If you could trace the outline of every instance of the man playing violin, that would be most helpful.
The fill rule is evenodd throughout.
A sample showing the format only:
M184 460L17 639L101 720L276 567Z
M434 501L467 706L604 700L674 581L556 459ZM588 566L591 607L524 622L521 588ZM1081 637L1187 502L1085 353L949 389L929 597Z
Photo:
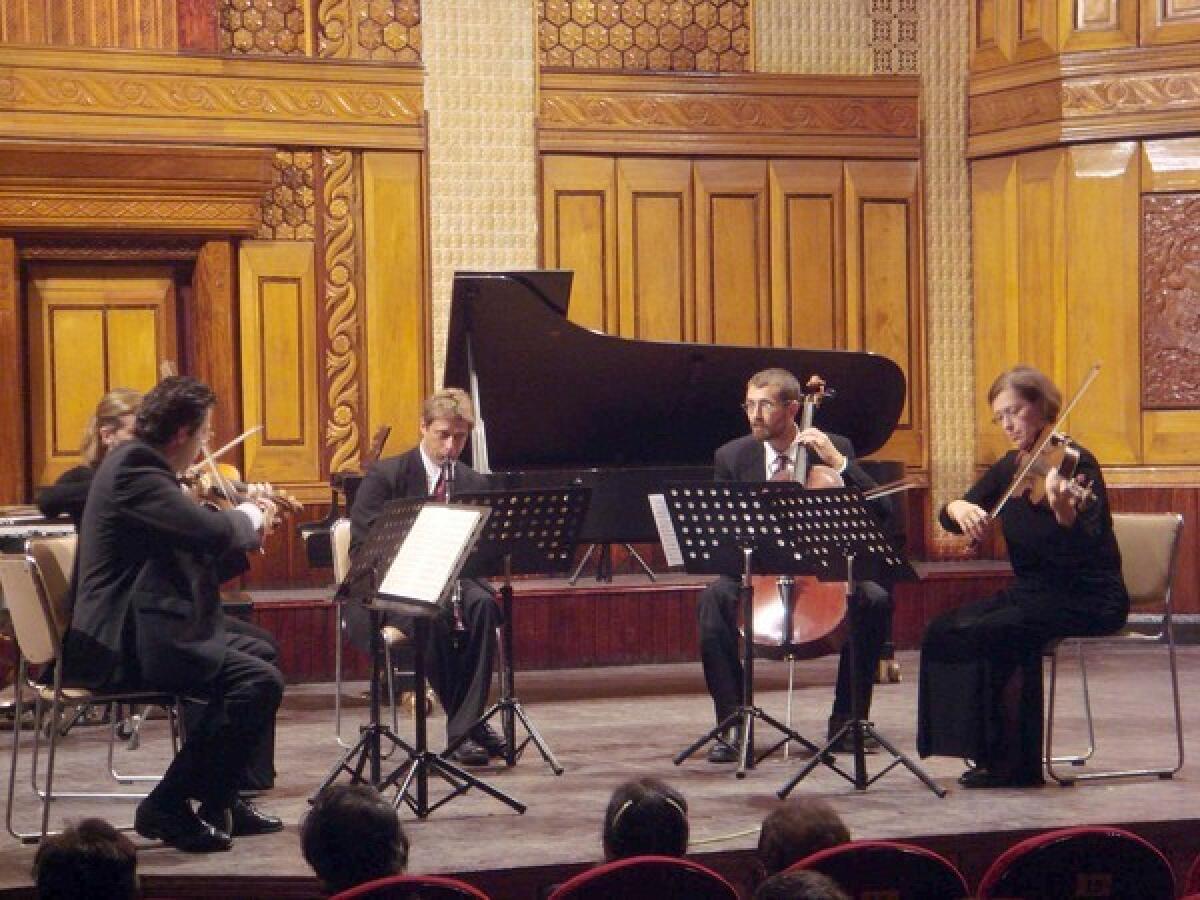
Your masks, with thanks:
M502 614L490 591L474 579L459 580L459 601L432 619L425 655L431 683L447 715L447 744L459 743L451 758L463 766L480 766L505 755L505 741L490 725L476 725L484 710L492 677L496 646L495 632ZM373 464L358 489L351 512L352 532L351 554L358 549L378 515L395 499L410 497L446 500L452 493L484 490L489 486L486 478L458 460L474 423L474 409L468 394L457 388L446 388L430 396L423 404L420 443L409 451ZM346 608L346 622L351 641L364 650L370 647L370 616L362 607L351 605ZM412 619L402 613L385 613L386 623L408 632Z
M1009 587L992 596L948 612L931 622L922 641L918 706L918 749L921 755L961 756L974 764L958 780L970 788L1042 784L1042 650L1048 641L1066 636L1104 634L1123 626L1130 602L1121 575L1121 562L1099 464L1091 453L1078 445L1077 478L1065 479L1053 465L1035 480L1036 491L1027 490L1027 480L1014 483L1020 466L1045 439L1062 406L1060 391L1043 373L1029 366L1018 366L999 375L987 393L995 424L1000 425L1014 448L992 465L961 499L950 501L939 514L942 528L981 541L999 519L1015 578ZM1036 458L1028 468L1037 471Z
M135 687L205 699L205 709L159 783L139 806L134 820L137 833L193 853L230 849L232 837L280 831L283 822L259 811L237 794L254 753L268 738L284 690L280 670L257 654L238 648L243 636L227 634L219 596L219 584L246 569L244 551L260 547L264 527L276 512L269 500L261 499L221 511L200 506L181 491L175 477L190 465L210 435L214 393L196 378L169 376L147 393L136 415L133 438L112 449L95 472L80 528L72 622L64 638L63 667L65 683L93 688Z
M878 485L855 460L853 447L847 438L809 426L802 429L796 420L801 410L802 388L793 374L779 368L760 371L749 379L743 406L752 433L722 445L715 454L714 468L716 480L750 482L793 477L804 461L821 464L839 474L847 486L867 490ZM738 580L723 575L701 592L698 609L701 658L718 725L734 712L741 700L743 668L738 648ZM850 611L857 663L860 707L865 718L869 710L874 678L890 626L891 597L880 584L861 580ZM831 738L852 715L850 653L848 645L842 648L828 733ZM714 763L737 762L738 735L728 735L709 749L708 760ZM873 504L886 526L890 524L891 504L886 500ZM846 740L837 750L851 751ZM873 738L866 743L874 750Z

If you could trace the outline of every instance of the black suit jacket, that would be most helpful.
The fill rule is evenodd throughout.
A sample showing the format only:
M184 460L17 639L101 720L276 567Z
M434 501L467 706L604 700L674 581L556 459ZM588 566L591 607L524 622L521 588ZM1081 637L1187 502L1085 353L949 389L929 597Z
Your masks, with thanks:
M96 470L81 523L71 625L64 639L64 677L68 683L96 688L117 684L139 684L158 689L202 693L224 661L225 646L219 583L247 568L243 550L258 546L259 538L248 516L237 510L216 511L202 506L183 494L166 459L156 449L137 439L116 447Z
M378 461L371 466L358 489L351 512L351 553L353 554L365 539L374 521L390 502L402 498L425 498L429 496L427 478L419 447L415 447L399 455ZM486 490L489 486L488 479L460 461L453 463L453 492L470 492Z
M716 452L714 462L715 479L719 481L753 482L766 480L766 451L764 443L751 435L745 435L721 446ZM847 438L837 434L827 433L834 446L849 461L842 476L846 485L864 491L876 487L877 483L857 462L852 444ZM871 503L885 533L891 533L893 513L893 505L886 497ZM815 455L810 453L810 466Z

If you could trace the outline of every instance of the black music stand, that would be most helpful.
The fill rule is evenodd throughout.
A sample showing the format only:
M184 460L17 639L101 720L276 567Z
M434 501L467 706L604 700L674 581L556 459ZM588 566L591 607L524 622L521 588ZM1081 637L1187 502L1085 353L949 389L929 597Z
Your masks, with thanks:
M382 793L394 785L398 787L394 805L407 804L419 818L424 818L441 806L475 787L523 814L525 806L470 773L428 750L425 704L419 701L425 696L424 648L428 637L428 613L411 615L415 689L418 700L414 707L415 744L408 744L381 721L382 615L387 608L378 602L381 584L427 500L423 498L401 498L388 504L372 526L362 547L355 554L350 570L336 594L337 602L360 602L371 614L371 654L372 670L369 694L369 723L361 728L360 739L344 753L315 792L314 797L344 773L351 775L351 783L368 783ZM384 778L382 771L382 749L385 742L402 751L406 759ZM450 793L430 804L427 780L431 772L450 785Z
M946 795L917 764L897 749L871 722L864 719L855 658L854 610L856 577L892 583L917 579L916 573L882 533L877 521L866 506L861 492L855 488L805 489L798 485L770 483L763 486L763 503L781 525L796 556L811 563L819 580L846 582L848 662L851 676L851 717L777 794L782 799L818 765L824 764L862 791L898 765L903 765L940 798ZM866 773L865 738L873 737L893 759L872 778ZM855 759L853 775L842 769L829 751L849 734Z
M754 704L754 661L752 628L752 574L790 575L812 573L813 566L790 551L782 526L763 502L763 483L718 482L668 485L664 496L683 556L685 569L690 574L741 575L739 592L744 620L742 701L736 710L673 759L677 766L711 741L724 741L723 735L731 726L739 729L739 765L735 774L739 777L788 740L794 740L815 754L819 747ZM761 720L785 737L756 759L750 751L754 744L753 729L755 720Z
M454 502L487 507L491 512L484 529L464 567L464 573L473 576L503 576L500 592L504 620L500 626L501 694L497 702L484 712L477 725L484 725L499 713L506 746L505 764L512 767L531 741L556 776L564 771L524 710L515 692L515 666L513 652L513 598L512 575L559 575L569 570L577 536L587 510L591 489L582 487L563 487L554 489L476 492L455 495ZM516 743L516 721L523 726L527 735L518 747ZM443 751L448 755L470 735L469 731Z

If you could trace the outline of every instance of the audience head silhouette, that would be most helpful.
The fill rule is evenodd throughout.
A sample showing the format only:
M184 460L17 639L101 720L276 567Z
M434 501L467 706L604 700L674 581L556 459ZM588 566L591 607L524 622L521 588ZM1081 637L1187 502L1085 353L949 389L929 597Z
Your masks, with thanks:
M660 779L647 777L621 783L613 792L606 812L603 836L604 857L609 861L640 855L658 855L682 857L686 853L689 835L686 801L681 794Z
M318 795L301 825L302 854L330 894L340 892L368 881L403 872L407 865L409 842L394 808L371 786L357 785L331 785Z
M776 874L761 883L753 896L753 900L850 900L849 895L841 889L833 879L819 872L802 870L794 872L784 872Z
M34 858L33 873L38 898L45 900L129 900L140 896L136 871L136 848L131 840L103 819L89 818L67 826L61 834L47 837L41 843Z
M834 809L824 801L808 798L795 798L786 802L767 816L761 828L758 846L758 857L764 871L768 876L781 872L796 862L818 851L848 842L851 838L848 830Z

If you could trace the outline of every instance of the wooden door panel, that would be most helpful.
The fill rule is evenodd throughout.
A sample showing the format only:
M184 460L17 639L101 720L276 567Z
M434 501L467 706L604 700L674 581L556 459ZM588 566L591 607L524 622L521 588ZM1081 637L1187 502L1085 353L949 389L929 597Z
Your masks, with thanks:
M80 463L79 448L82 433L102 393L119 386L146 391L156 383L159 360L176 358L175 290L173 269L159 264L124 266L65 264L42 264L29 267L30 403L33 483L43 485L51 482L67 469Z
M617 192L620 298L619 335L634 339L682 341L695 339L694 263L694 222L691 161L676 159L622 159L617 162Z
M1022 155L1017 164L1019 239L1018 274L1018 357L1008 362L1009 366L1022 362L1038 367L1061 386L1066 380L1065 335L1066 320L1065 299L1066 246L1065 227L1066 169L1064 152L1056 149Z
M710 161L696 162L697 275L696 279L697 341L741 345L769 345L771 341L771 318L769 289L768 200L765 162L752 160Z

